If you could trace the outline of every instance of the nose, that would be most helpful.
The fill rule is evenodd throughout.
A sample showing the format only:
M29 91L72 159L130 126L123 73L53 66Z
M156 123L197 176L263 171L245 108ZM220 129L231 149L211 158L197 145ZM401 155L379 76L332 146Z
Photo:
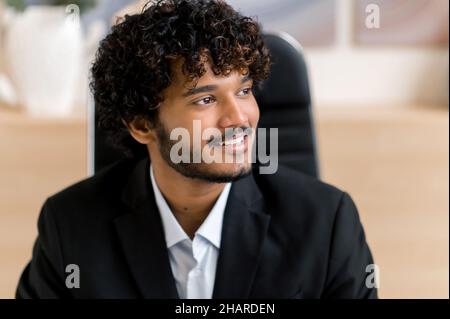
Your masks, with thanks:
M223 113L220 120L219 125L224 128L231 127L235 127L248 126L248 115L243 111L242 107L238 101L234 98L230 96L223 104Z

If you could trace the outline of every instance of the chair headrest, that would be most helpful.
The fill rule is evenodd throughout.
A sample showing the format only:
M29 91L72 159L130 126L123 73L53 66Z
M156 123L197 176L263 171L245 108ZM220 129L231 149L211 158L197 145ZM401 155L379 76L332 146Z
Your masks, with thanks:
M297 107L309 107L311 101L307 71L303 53L300 45L296 40L286 33L272 34L264 34L265 42L272 56L272 64L269 78L263 84L263 90L256 90L256 96L262 111L267 107L274 104L279 106L288 105L297 105Z

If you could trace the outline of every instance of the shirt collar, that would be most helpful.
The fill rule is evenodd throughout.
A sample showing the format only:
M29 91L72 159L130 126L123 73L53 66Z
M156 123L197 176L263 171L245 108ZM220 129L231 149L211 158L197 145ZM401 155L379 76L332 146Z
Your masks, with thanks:
M199 228L196 233L200 235L212 243L216 248L220 248L223 222L224 213L230 190L231 186L231 183L227 183L224 188L207 217Z
M167 248L170 248L178 243L190 238L182 228L176 219L162 194L159 189L154 177L152 165L150 165L150 176L157 206L159 210L162 220ZM216 248L220 248L223 219L225 209L231 187L231 183L227 183L224 188L207 217L199 228L196 233L212 243Z

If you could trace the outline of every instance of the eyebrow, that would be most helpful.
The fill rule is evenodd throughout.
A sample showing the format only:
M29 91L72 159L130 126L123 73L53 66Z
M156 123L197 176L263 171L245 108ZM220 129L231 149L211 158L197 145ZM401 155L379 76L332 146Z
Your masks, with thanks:
M196 87L191 89L187 91L182 94L183 97L187 97L200 93L210 92L215 90L219 87L216 85L204 85L206 86ZM247 76L242 77L240 83L242 84L246 82L251 80L251 79L250 75L245 75Z

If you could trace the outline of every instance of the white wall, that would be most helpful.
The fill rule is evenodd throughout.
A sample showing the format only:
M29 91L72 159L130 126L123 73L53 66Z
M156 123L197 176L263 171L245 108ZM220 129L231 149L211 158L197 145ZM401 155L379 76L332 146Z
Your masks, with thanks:
M313 95L316 106L361 105L368 105L375 106L380 105L431 104L448 105L448 81L449 63L448 48L412 47L401 46L395 47L355 46L352 41L353 1L347 0L338 0L337 23L337 43L333 47L315 48L304 48L309 70Z

